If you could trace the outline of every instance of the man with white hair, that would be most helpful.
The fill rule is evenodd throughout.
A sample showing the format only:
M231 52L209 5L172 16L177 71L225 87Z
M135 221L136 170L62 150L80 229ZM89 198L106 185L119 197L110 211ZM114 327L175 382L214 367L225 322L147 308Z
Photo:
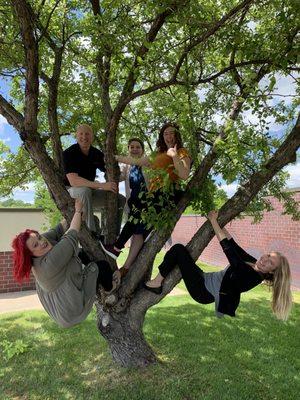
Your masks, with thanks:
M118 193L118 182L100 182L96 180L96 169L105 172L104 153L92 145L94 137L92 127L86 124L82 124L77 127L76 134L77 143L72 145L63 152L65 179L66 186L72 198L79 198L83 204L83 211L85 215L85 221L90 230L99 238L99 232L97 232L96 221L94 214L94 210L103 210L107 205L107 192L110 191L114 193ZM125 204L125 196L118 194L118 206L119 228L120 228L123 209Z

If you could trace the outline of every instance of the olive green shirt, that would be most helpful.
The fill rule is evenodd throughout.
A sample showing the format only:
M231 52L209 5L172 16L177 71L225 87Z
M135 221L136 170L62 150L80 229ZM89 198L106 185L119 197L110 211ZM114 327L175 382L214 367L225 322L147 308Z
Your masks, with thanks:
M62 327L69 327L79 323L86 318L92 308L95 299L96 291L96 283L98 275L98 267L94 262L84 266L78 256L78 235L76 230L70 230L65 234L61 223L58 226L43 234L50 242L53 246L49 252L40 257L33 258L33 266L32 270L36 280L37 294L43 306L49 315Z

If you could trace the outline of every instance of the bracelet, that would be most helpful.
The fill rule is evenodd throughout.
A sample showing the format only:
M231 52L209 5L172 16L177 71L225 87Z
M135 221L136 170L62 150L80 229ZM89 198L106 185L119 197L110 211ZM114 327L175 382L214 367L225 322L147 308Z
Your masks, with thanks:
M80 213L82 216L82 211L75 210L75 213Z

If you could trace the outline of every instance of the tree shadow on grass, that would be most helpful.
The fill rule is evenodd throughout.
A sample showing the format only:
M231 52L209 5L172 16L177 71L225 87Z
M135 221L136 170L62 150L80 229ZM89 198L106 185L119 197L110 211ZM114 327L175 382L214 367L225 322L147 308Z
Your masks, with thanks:
M241 399L244 390L246 399L250 395L248 384L251 383L251 396L256 399L281 398L298 398L300 387L300 332L299 327L300 305L295 303L291 317L288 322L279 321L272 315L270 307L265 298L249 300L241 303L235 318L226 316L220 319L213 316L213 307L201 305L193 302L189 304L152 310L147 320L146 329L147 336L169 369L189 371L188 377L199 390L203 387L207 387L207 383L214 382L215 387L223 387L225 399L227 389L232 394L231 398Z
M2 387L6 397L10 398L24 396L29 399L139 399L143 398L148 399L253 399L298 398L299 390L299 323L300 305L295 305L291 319L287 323L283 323L272 317L268 303L260 299L242 302L236 318L217 319L214 315L213 307L199 305L184 297L187 303L172 306L164 305L154 308L148 313L145 325L145 336L158 353L162 363L142 371L120 369L113 364L105 341L99 336L96 328L94 312L85 322L73 328L65 330L56 326L45 313L39 311L5 316L1 318L1 329L5 337L12 341L19 339L29 344L28 351L3 363L3 369L5 378Z

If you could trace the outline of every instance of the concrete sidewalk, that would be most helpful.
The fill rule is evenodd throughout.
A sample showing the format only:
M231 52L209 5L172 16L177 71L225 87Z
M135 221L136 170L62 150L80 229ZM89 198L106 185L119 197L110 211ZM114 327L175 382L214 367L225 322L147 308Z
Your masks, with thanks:
M33 310L35 309L42 310L43 308L41 304L35 291L22 291L18 292L0 293L0 314L11 312L23 311L28 310ZM175 296L180 295L187 293L183 290L178 288L174 288L169 295Z
M6 293L0 293L0 314L8 312L22 311L36 309L43 309L41 304L36 293L33 289L29 291L12 292Z

